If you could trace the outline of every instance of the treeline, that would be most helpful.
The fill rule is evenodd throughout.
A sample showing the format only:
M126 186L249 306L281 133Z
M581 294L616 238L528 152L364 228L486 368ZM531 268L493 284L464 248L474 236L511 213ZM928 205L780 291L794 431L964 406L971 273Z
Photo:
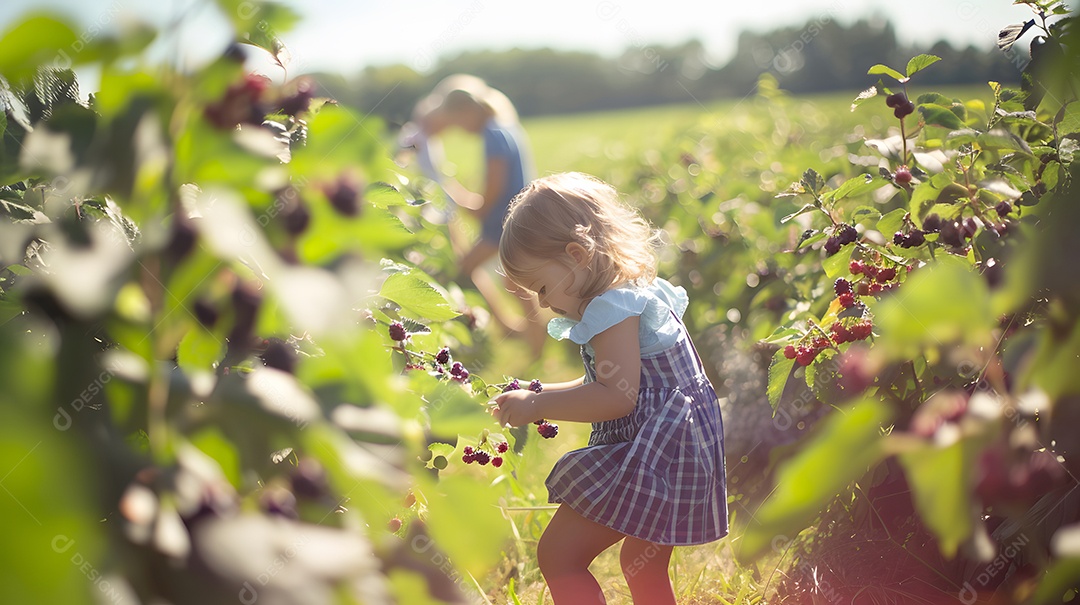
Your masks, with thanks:
M523 116L602 110L739 97L752 92L762 72L774 73L783 89L796 93L863 89L877 81L866 73L869 66L881 62L902 68L911 56L928 51L944 59L919 77L922 85L985 83L991 80L1016 83L1027 56L1021 53L1009 57L991 46L958 48L943 40L926 49L900 45L890 22L864 19L847 26L829 19L817 19L799 27L790 27L762 33L744 32L739 37L735 56L723 67L710 66L703 44L696 40L673 46L634 46L615 59L590 53L540 49L516 49L508 51L473 51L441 58L431 73L420 73L403 64L367 68L352 78L320 75L319 79L332 96L345 103L380 116L396 125L408 119L412 106L442 78L452 73L470 73L481 77L507 94Z

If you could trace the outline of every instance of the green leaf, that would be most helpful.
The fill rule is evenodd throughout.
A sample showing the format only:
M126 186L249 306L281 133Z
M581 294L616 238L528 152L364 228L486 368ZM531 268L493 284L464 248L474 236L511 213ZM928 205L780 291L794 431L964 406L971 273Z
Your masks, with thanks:
M862 104L878 95L878 90L876 86L872 86L861 92L853 101L850 108L852 112L856 110Z
M851 213L851 221L857 224L863 221L876 221L880 219L882 215L878 209L868 206L859 206Z
M901 83L905 82L908 79L898 71L883 64L876 64L869 69L867 73L870 75L887 75L895 79Z
M969 494L968 479L970 472L970 453L965 450L966 441L960 440L945 448L929 444L923 444L917 449L899 454L899 459L905 470L920 518L936 534L943 554L950 559L954 556L960 544L969 538L974 528L973 509Z
M386 208L392 206L408 205L408 201L402 193L396 188L386 183L381 182L377 182L368 187L364 193L364 200L379 208Z
M856 247L855 245L846 245L834 255L825 258L822 262L822 267L830 279L835 279L843 276L847 274L851 257Z
M836 189L832 196L835 201L839 201L846 198L864 195L873 191L886 184L885 180L879 177L874 177L868 174L864 174L847 180L840 187Z
M52 66L57 61L64 62L64 56L61 52L75 53L73 46L77 41L76 34L68 24L60 19L43 13L38 13L28 17L3 33L0 39L0 75L13 84L33 77L39 66L46 65Z
M804 173L800 181L806 189L816 195L821 191L825 184L825 180L819 173L812 169L807 169Z
M776 487L749 522L736 551L737 558L742 561L750 561L762 555L780 539L788 540L810 525L830 502L882 458L881 427L890 419L890 411L884 404L868 398L845 410L838 410L820 423L812 440L793 458L784 463L777 472Z
M217 362L224 356L225 348L224 342L211 332L200 326L189 329L181 340L177 352L177 362L181 369L189 376L202 372L212 372Z
M418 318L425 318L434 321L446 321L459 315L451 306L445 295L427 282L413 274L396 273L387 277L380 290L379 295L396 303L405 311Z
M941 60L941 58L937 56L928 54L920 54L909 60L906 71L909 78L919 71Z
M795 360L788 359L784 356L783 349L779 349L774 355L769 368L768 377L767 395L770 404L774 411L785 388L794 367Z
M884 215L877 223L877 230L884 235L887 239L892 237L892 234L901 229L904 217L908 212L906 208L897 208Z
M808 203L810 204L805 204L802 208L781 218L781 224L785 223L801 215L812 211L818 207L814 203Z
M927 125L939 126L955 130L962 129L966 126L963 120L949 108L941 105L933 104L922 104L917 107Z
M978 275L967 260L942 255L936 263L909 274L905 286L882 300L877 310L875 320L881 334L875 343L896 358L910 358L927 347L937 347L958 341L980 346L988 345L990 335L996 323L990 305L990 293L985 279Z
M1071 594L1075 595L1076 578L1080 577L1080 557L1062 558L1054 562L1040 579L1032 597L1028 603L1032 605L1059 605L1067 601L1066 597Z

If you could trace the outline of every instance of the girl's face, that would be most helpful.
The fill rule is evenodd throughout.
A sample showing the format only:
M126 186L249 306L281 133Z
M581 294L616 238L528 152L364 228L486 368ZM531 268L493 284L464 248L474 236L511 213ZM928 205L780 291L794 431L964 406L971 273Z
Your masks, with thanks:
M520 285L537 294L540 305L568 318L580 321L587 302L577 295L584 281L585 274L584 269L579 266L571 267L558 260L550 259L541 262L528 278Z

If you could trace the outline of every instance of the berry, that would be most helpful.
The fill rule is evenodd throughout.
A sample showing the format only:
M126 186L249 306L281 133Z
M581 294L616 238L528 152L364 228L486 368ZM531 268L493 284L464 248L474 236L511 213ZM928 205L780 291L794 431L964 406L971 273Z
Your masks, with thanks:
M435 356L435 361L440 364L444 365L448 363L450 359L450 351L448 347L442 347L439 351Z
M895 107L894 112L895 117L901 120L915 111L915 105L910 100L906 100L906 102L902 103Z
M558 433L558 425L545 422L540 424L537 429L539 434L546 439L550 439L556 437Z
M538 393L542 392L543 388L540 379L533 379L530 383L528 387L529 390Z
M847 224L842 224L837 230L835 236L841 246L853 243L858 239L858 233L854 226Z
M395 533L401 529L402 525L401 519L397 517L392 517L388 522L388 529L391 533Z
M941 224L940 229L939 241L947 245L958 247L963 246L963 240L961 235L960 226L956 221L946 221Z
M474 454L475 450L472 446L465 446L463 449L463 453L466 455L470 455Z
M455 377L459 376L459 375L466 370L461 362L454 362L450 369L450 374Z
M507 452L509 448L508 442L499 442L496 447L496 451L501 454Z
M359 194L361 187L359 183L348 174L342 174L334 184L324 189L324 192L335 210L347 217L355 217L359 212Z
M894 233L893 239L893 243L900 246L905 247L904 244L907 240L907 237L902 231L898 231Z
M897 183L902 185L910 183L912 180L912 174L910 170L906 166L902 166L897 169L894 175L894 179Z
M838 252L842 245L835 236L827 239L824 245L824 250L828 256L832 256Z
M842 294L838 297L840 304L844 308L849 308L855 305L855 296L852 292L847 292Z
M803 366L808 366L813 361L817 354L817 351L800 347L797 354L796 359L797 363Z
M879 282L884 283L889 281L895 278L897 274L896 268L888 267L890 268L884 268L879 271L875 279Z
M319 463L311 459L304 458L300 460L291 478L291 490L297 497L315 500L323 497L329 490L329 486L325 471Z
M925 240L924 231L917 229L912 229L907 238L906 243L908 245L902 247L916 247L924 244Z
M849 269L850 273L854 275L858 275L864 273L866 266L862 261L854 260L849 263Z
M837 278L834 284L834 291L837 296L847 293L851 293L852 289L850 281L843 278Z
M415 493L414 495L410 490L407 494L403 502L404 507L411 508L415 504L416 500Z
M963 238L968 239L973 238L977 231L980 224L972 217L968 217L963 220L961 224L960 233Z
M790 359L795 359L797 355L795 347L792 345L787 345L784 349L784 354L785 358Z
M515 378L508 383L502 390L502 392L507 392L521 389L522 388L518 379Z
M216 307L211 303L204 299L200 299L195 302L193 308L194 314L196 318L202 325L208 329L212 329L218 319L219 313Z
M389 325L389 335L392 340L400 342L405 340L408 338L408 334L404 326L401 322L395 321Z
M837 345L853 341L853 335L844 325L839 322L836 322L829 328L833 334L832 339Z
M923 222L923 230L928 233L934 233L939 231L941 226L941 219L939 215L935 213L932 213L925 218Z
M463 383L468 382L470 374L467 369L462 369L458 375L452 376L452 380L454 380Z
M886 105L890 108L895 108L900 106L907 102L907 98L905 92L900 92L891 94L886 97Z
M496 456L491 459L491 463L493 467L498 468L502 466L503 462L503 458L499 456Z
M474 453L474 457L476 462L481 465L485 465L490 462L492 457L485 451L480 450Z
M875 283L870 284L868 289L868 293L872 295L880 293L883 291L883 287L881 283Z
M872 323L868 320L863 320L850 327L849 331L853 338L857 340L863 340L869 337L872 333Z
M297 360L296 348L279 339L273 338L269 342L261 357L265 366L273 368L289 373L294 373Z
M1012 210L1012 205L1007 201L1003 200L996 205L994 209L1000 217L1004 217L1008 215Z
M462 455L462 461L467 464L472 463L476 461L476 453L467 453Z
M302 78L296 81L294 93L282 99L280 104L280 108L282 112L288 115L294 116L307 111L314 94L315 87L313 82L307 78Z

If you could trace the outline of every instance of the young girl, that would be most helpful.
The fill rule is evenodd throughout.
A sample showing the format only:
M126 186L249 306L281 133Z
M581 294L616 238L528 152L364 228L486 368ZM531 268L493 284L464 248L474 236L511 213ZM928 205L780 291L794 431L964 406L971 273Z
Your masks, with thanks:
M673 546L714 542L728 533L722 424L718 400L680 317L687 307L686 291L656 276L655 234L643 219L620 201L613 187L577 172L533 180L512 202L498 249L504 272L514 283L537 294L540 304L561 316L549 322L548 333L559 340L567 338L580 345L586 376L570 383L546 385L540 394L524 389L497 395L493 412L502 425L521 426L542 419L593 423L588 447L564 454L547 479L549 501L561 504L540 540L537 551L539 565L556 605L604 603L603 593L587 566L604 550L622 539L620 562L635 604L675 604L667 569Z

